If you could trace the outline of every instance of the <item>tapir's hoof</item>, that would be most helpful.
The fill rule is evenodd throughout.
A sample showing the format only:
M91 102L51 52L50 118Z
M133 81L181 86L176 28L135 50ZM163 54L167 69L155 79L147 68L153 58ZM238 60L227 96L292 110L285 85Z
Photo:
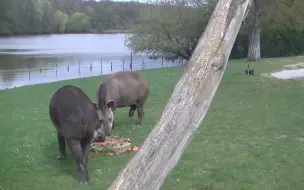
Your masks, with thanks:
M135 110L133 111L133 110L128 112L130 113L128 114L130 118L134 116Z
M136 130L138 128L137 125L134 124L133 126L133 130Z
M89 183L86 181L81 181L78 183L86 185Z
M59 160L64 160L65 158L65 156L60 154L59 156L58 154L56 158Z
M87 185L88 183L88 178L86 179L85 177L81 177L83 178L79 179L79 183L82 184Z
M133 127L134 130L139 128L140 126L140 124L134 124Z

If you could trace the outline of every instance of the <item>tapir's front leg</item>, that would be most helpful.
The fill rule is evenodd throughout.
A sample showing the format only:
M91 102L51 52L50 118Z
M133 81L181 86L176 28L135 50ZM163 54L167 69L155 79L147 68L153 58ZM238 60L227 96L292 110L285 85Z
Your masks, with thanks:
M66 148L65 140L64 136L62 136L57 130L58 145L58 149L59 149L57 157L57 159L63 159L65 158Z
M80 184L87 184L88 182L88 174L87 165L83 152L81 148L81 144L80 140L68 139L67 142L76 161L76 164L78 168L78 180Z
M87 166L88 164L88 155L91 149L90 141L88 140L84 140L81 142L81 146L83 153L86 164Z

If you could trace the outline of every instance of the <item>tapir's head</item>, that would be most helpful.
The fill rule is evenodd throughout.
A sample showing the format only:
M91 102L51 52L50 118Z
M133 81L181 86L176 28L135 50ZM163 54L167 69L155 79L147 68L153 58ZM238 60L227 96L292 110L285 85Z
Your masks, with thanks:
M95 103L94 102L96 109L97 107L97 112L99 120L100 126L103 130L106 136L110 136L113 127L114 121L114 113L113 115L114 102L115 101L111 100L104 105L105 106L100 107Z
M93 134L93 142L96 141L103 141L101 142L105 141L105 136L106 136L104 128L100 123L101 118L102 119L101 115L100 111L101 112L98 106L95 102L92 101L93 104L95 108L97 113L98 119L96 123L97 126L96 127Z

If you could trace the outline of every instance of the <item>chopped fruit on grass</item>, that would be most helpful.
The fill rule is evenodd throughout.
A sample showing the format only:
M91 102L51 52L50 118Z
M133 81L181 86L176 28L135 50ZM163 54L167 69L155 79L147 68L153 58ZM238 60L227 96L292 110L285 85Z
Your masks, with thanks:
M133 147L133 151L136 151L140 148L136 145L134 146Z
M109 154L110 156L114 155L112 152L108 152L108 156Z

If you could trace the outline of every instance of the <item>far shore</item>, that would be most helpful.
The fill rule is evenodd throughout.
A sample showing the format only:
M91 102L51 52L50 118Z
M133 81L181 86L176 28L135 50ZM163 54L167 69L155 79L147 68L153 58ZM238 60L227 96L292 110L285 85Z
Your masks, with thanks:
M116 29L118 30L105 30L100 32L92 31L85 32L81 33L72 32L62 33L42 33L26 34L21 34L5 35L0 35L1 38L18 37L27 36L44 35L61 34L127 34L131 33L129 29L121 30Z

